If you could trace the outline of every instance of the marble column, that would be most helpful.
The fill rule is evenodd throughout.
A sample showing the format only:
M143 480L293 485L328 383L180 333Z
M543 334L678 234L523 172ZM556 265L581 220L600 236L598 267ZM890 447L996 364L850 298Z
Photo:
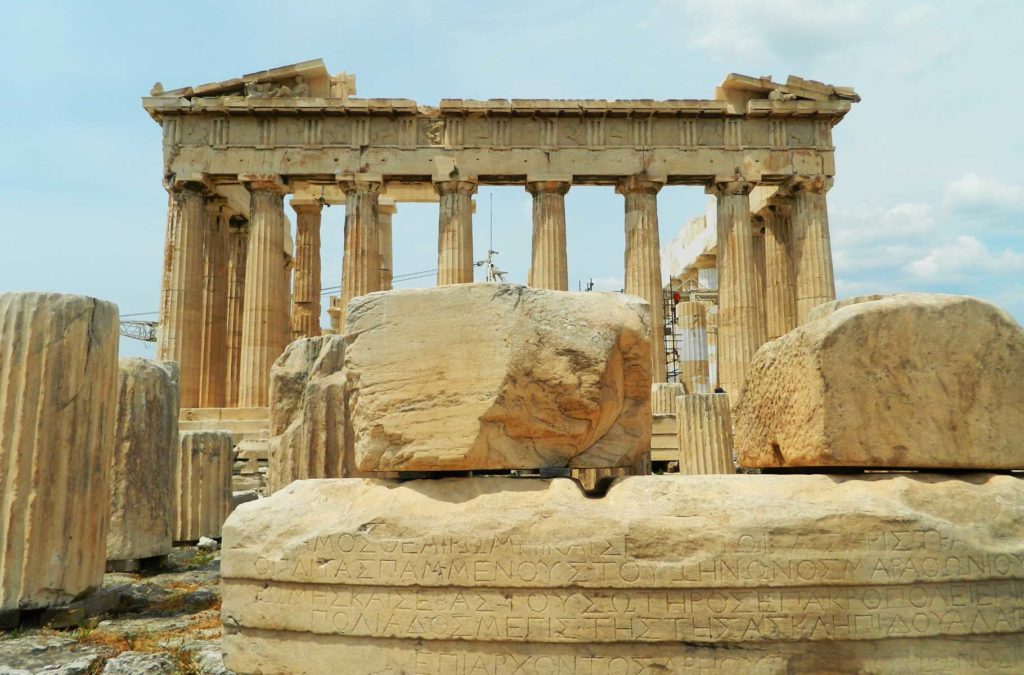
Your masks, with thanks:
M711 392L708 356L708 335L706 317L706 307L703 302L692 301L677 303L676 308L679 358L680 364L679 381L687 387L689 393L698 394Z
M439 198L438 269L437 278L437 286L473 282L473 277L472 196L477 190L477 182L467 181L443 181L433 183Z
M390 198L379 198L378 203L377 218L380 267L380 281L379 290L393 290L393 257L392 234L392 219L397 210L395 201Z
M221 197L207 198L207 213L204 246L204 292L202 330L203 339L200 378L199 407L224 407L226 386L227 276L226 257L228 218L225 199Z
M761 337L761 342L758 347L767 339L766 306L766 271L765 248L765 238L764 234L765 222L763 217L752 213L753 253L754 266L756 274L755 279L759 326L758 330Z
M554 290L568 291L568 275L566 241L565 196L571 185L568 181L531 181L526 184L526 188L533 196L532 215L533 223L531 268L528 277L528 285L532 287Z
M715 182L707 191L717 197L717 225L719 288L719 305L717 351L719 384L735 403L745 379L747 367L757 349L763 342L760 301L758 295L757 271L755 266L752 222L749 204L749 193L755 185L742 181Z
M625 231L626 239L625 262L625 292L643 298L651 305L652 350L652 383L666 382L666 358L664 336L664 315L657 205L657 194L664 183L637 176L619 181L616 190L625 197Z
M789 199L775 197L764 210L765 224L765 261L766 283L765 295L766 339L775 339L796 327L796 296L790 245L791 215L791 205Z
M293 281L294 289L294 301L292 307L292 339L320 336L321 332L320 324L321 308L321 225L322 203L318 200L300 200L292 198L291 205L296 213L296 250Z
M377 215L377 204L382 185L381 181L365 180L349 180L339 183L346 194L346 205L343 267L339 325L344 331L346 306L352 299L380 289L380 257Z
M680 475L736 474L736 470L733 458L734 446L729 397L725 394L697 394L679 397L677 405L677 423L680 451Z
M248 220L241 215L231 217L229 224L227 250L227 300L225 366L225 407L237 407L238 403L244 299L248 235L249 231Z
M793 202L791 224L791 247L794 272L797 315L797 324L803 323L811 309L820 304L834 300L836 296L826 200L826 193L832 184L832 179L824 176L798 176L790 180L785 187L792 195Z
M164 268L156 360L178 362L180 370L180 406L184 408L199 406L199 398L203 335L202 329L204 256L203 252L206 217L205 199L206 189L201 182L180 182L171 187L170 192L164 261Z
M245 183L250 192L250 221L245 280L238 407L267 407L269 397L269 375L272 364L282 353L288 341L288 326L280 306L281 288L285 286L285 268L282 258L285 245L282 223L284 186L279 181L268 177L249 180Z

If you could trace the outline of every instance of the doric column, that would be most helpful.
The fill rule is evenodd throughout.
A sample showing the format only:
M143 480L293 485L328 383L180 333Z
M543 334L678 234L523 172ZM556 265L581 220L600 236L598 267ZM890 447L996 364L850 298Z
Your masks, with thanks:
M626 240L625 263L625 292L642 298L650 304L652 324L652 383L666 382L666 359L664 337L664 315L657 205L657 194L664 183L638 176L633 176L619 182L615 190L625 197L625 230Z
M382 184L379 180L352 179L339 182L346 195L346 205L343 267L339 325L344 331L346 306L352 299L380 289L380 260L377 214L377 206Z
M283 351L288 341L288 326L280 304L281 290L285 285L283 210L284 185L273 177L250 177L245 183L250 192L250 223L245 280L239 391L239 407L264 407L268 405L270 367Z
M791 223L791 241L796 293L797 323L803 323L811 309L818 305L836 299L826 197L826 193L833 183L830 177L820 176L796 176L789 180L785 187L792 195L793 203Z
M717 303L708 307L706 313L708 356L709 378L709 386L711 391L720 386L719 378L718 359L718 325L719 309Z
M282 236L285 243L282 251L281 262L284 268L283 281L276 294L277 304L275 310L284 329L286 346L292 339L292 275L295 263L294 239L291 230L291 223L284 210L282 201L282 208L280 212L280 219L283 232Z
M749 202L749 194L754 184L742 181L715 182L707 191L717 197L717 229L719 284L718 349L718 383L729 395L732 401L736 400L745 378L747 366L763 340L760 304L757 289L757 272L755 267L753 234Z
M296 214L296 250L293 281L294 289L294 301L292 307L292 339L320 336L321 331L320 326L321 304L321 255L320 251L321 239L321 223L322 203L318 200L298 200L293 198L290 203Z
M472 197L478 187L475 181L435 181L434 187L439 197L438 269L437 286L463 283L471 283L473 278Z
M204 270L203 285L204 291L202 329L203 336L199 400L199 407L224 407L226 386L227 277L226 253L228 222L225 199L220 197L207 198L204 256Z
M392 236L392 219L397 210L394 199L388 198L380 198L378 202L377 220L378 226L378 235L380 266L380 281L379 290L393 290L393 259Z
M765 293L766 339L771 340L791 331L796 325L796 296L790 245L791 217L791 201L783 197L773 197L764 211L765 223L765 256L766 288Z
M532 214L533 218L532 253L531 266L528 277L528 285L533 287L554 290L568 290L568 276L566 242L566 230L564 197L572 184L566 181L531 181L526 184L526 188L533 196Z
M758 312L758 319L760 324L758 329L761 340L758 347L766 340L767 330L765 301L766 291L765 237L764 236L765 222L763 217L752 213L753 256L755 272L756 293Z
M238 407L238 401L241 353L242 330L244 311L244 296L248 235L249 231L248 220L241 215L231 217L229 224L227 254L227 303L225 365L225 407Z
M701 302L692 301L678 303L676 307L679 359L680 363L679 381L685 385L691 394L710 393L708 353L708 336L705 305Z
M203 300L203 251L206 216L205 207L205 186L199 182L176 182L170 190L157 350L157 360L178 362L180 370L180 407L194 407L198 406L203 336L202 326Z

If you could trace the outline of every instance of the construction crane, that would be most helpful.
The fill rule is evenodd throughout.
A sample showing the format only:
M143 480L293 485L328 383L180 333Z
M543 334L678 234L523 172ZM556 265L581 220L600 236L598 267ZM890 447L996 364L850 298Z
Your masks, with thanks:
M493 249L493 193L489 195L489 208L490 213L489 224L490 231L489 242L489 248L486 260L474 262L476 267L486 267L486 282L504 282L507 272L500 270L494 262L494 257L499 253Z
M158 322L129 320L120 322L120 335L137 340L148 342L157 342Z

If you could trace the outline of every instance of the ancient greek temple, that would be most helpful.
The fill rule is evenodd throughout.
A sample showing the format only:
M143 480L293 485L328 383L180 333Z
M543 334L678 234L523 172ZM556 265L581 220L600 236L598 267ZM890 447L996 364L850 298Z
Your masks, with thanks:
M323 205L345 204L344 256L341 295L332 324L337 327L349 299L391 287L391 229L397 202L438 201L437 284L446 285L473 281L472 197L481 185L521 185L534 196L530 287L568 290L564 199L573 185L604 185L624 196L625 290L650 302L654 327L664 325L657 196L663 186L702 185L717 202L718 380L726 390L738 389L750 359L766 337L760 263L792 286L792 306L785 309L789 326L817 304L835 298L826 199L835 171L832 129L859 99L854 90L791 77L784 83L732 74L726 77L712 99L640 100L443 99L433 107L405 99L356 98L354 76L329 74L321 59L172 91L157 84L142 105L163 129L163 173L169 199L157 358L179 362L181 407L266 407L270 367L292 339L321 333L320 226ZM768 231L787 235L786 254L755 256L755 221L749 195L758 186L773 189ZM660 334L651 355L654 382L667 379ZM293 249L284 204L286 194L297 216Z

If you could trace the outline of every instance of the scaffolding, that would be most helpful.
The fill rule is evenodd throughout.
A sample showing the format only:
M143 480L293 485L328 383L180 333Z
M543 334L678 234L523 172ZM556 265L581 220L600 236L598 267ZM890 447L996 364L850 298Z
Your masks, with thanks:
M663 314L664 318L663 337L665 348L666 382L678 382L680 369L680 362L678 348L678 336L676 330L677 322L676 305L679 301L679 295L674 290L663 290Z

